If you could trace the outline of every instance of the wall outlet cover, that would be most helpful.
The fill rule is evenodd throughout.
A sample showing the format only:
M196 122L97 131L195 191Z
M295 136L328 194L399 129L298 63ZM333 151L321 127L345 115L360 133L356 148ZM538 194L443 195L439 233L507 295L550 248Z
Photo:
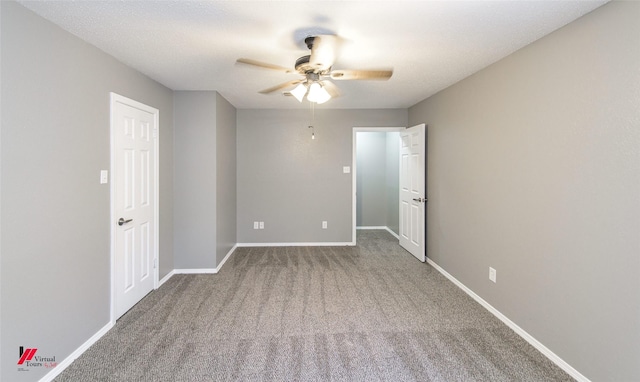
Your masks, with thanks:
M104 184L108 183L108 170L101 170L100 173L100 184Z

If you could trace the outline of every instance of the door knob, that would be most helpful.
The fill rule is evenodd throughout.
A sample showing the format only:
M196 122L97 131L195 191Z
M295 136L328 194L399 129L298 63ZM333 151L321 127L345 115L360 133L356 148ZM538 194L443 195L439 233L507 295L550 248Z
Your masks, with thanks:
M124 218L120 218L118 221L118 225L121 226L132 221L134 219L130 219L126 220Z
M411 200L418 202L418 203L425 202L428 200L425 198L414 198Z

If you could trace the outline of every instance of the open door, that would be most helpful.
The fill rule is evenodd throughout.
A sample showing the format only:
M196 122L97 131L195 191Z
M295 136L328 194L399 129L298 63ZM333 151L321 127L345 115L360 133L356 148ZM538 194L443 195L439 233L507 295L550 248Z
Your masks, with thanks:
M421 261L426 262L425 229L425 213L426 197L425 180L426 170L425 165L426 127L424 123L400 132L400 216L399 239L400 245Z

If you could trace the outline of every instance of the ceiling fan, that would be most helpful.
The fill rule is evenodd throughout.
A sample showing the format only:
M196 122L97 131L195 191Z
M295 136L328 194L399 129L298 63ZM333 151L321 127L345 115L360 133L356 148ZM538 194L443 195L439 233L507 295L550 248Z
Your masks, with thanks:
M308 101L320 104L340 95L338 88L328 79L335 80L388 80L394 72L390 69L368 70L333 70L333 66L337 56L338 46L340 41L338 36L332 35L318 35L305 38L305 43L312 53L301 57L296 60L294 70L283 67L246 58L237 59L237 63L250 65L279 71L287 73L297 73L304 76L260 91L261 95L296 86L283 94L294 96L300 103L306 97Z

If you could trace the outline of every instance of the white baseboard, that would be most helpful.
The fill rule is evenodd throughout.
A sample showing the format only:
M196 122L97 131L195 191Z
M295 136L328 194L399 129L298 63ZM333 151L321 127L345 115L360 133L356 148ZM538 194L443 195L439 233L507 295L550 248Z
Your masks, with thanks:
M293 243L238 243L236 247L280 247L303 246L315 246L313 247L322 246L351 246L355 245L351 242L295 242Z
M397 239L399 240L399 235L392 231L389 227L385 227L386 230Z
M113 323L110 322L102 328L84 343L61 362L53 369L39 380L39 382L47 382L51 381L61 373L76 359L81 355L92 345L97 341L113 327Z
M170 272L159 281L159 283L158 287L162 286L165 282L169 280L175 273L175 270L173 270Z
M388 231L391 234L397 239L399 239L399 235L394 232L387 226L357 226L356 229L359 230L384 230Z
M513 330L520 336L549 359L579 382L590 382L590 380L583 375L536 339L512 321L466 286L435 263L431 259L427 258L427 263L432 266L486 309Z
M236 243L228 252L220 263L215 269L216 269L216 273L219 272L222 267L230 257L234 251L238 248L238 245Z
M196 268L194 269L177 269L173 270L174 274L214 274L218 272L216 268Z
M216 268L206 268L184 269L175 269L168 274L160 281L160 286L169 279L169 278L175 274L215 274L219 272L222 267L229 258L238 247L240 245L236 244L230 249L221 262Z

